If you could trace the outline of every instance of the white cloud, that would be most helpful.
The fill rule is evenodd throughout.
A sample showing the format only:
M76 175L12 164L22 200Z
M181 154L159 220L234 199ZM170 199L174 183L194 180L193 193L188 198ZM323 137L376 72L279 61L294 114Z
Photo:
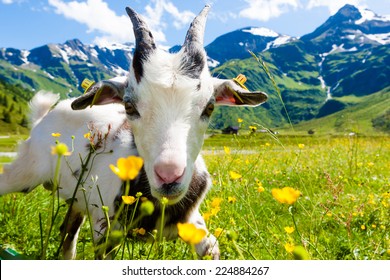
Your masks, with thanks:
M171 2L166 0L152 0L151 3L155 6L146 5L145 10L146 12L145 17L147 21L149 26L152 30L153 34L157 41L161 41L162 42L166 41L165 36L163 31L167 28L169 28L169 25L164 18L165 13L169 14L173 18L172 25L177 29L181 29L192 21L195 16L195 14L190 11L179 11L177 7Z
M11 4L24 2L24 0L2 0L0 1L4 4Z
M307 9L311 9L317 7L327 7L329 10L331 14L335 14L338 10L344 6L344 5L349 4L360 7L364 5L365 0L309 0L309 2L307 5Z
M96 31L103 35L96 38L97 43L110 42L124 42L133 41L133 35L131 31L131 23L127 15L118 16L115 12L108 7L107 3L102 0L89 0L82 2L73 1L69 2L65 2L60 0L49 0L48 3L55 8L55 12L62 15L67 18L85 24L88 28L88 32L92 32Z
M131 23L127 15L118 15L108 7L107 1L103 0L86 0L81 2L75 1L67 2L60 0L48 0L48 3L55 8L55 12L67 18L78 22L84 24L88 27L88 32L98 32L100 35L94 39L96 44L105 45L111 42L125 42L134 41ZM177 29L183 28L186 24L190 23L195 15L189 11L181 11L171 2L167 0L152 0L151 3L145 6L145 14L143 15L151 30L156 41L161 42L166 42L166 38L164 32L170 25ZM166 21L164 15L169 14L169 25ZM4 1L13 1L11 0L1 0Z
M278 17L282 14L288 12L291 8L296 9L300 6L300 0L245 0L250 6L240 11L239 15L242 17L252 19L254 20L267 21L272 18Z

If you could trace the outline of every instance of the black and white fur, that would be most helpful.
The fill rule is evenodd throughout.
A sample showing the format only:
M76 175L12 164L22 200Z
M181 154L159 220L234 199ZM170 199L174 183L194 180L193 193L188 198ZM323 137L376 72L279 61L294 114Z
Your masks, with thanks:
M104 144L98 150L99 154L88 169L88 176L83 186L87 199L86 204L82 191L78 189L73 205L69 210L61 233L66 237L63 248L64 258L75 259L78 233L88 211L93 222L94 238L96 243L104 234L107 225L101 205L108 206L110 218L115 215L115 203L122 193L122 182L109 168L109 164L115 164L118 158L136 154L144 159L144 166L140 174L131 184L131 195L140 192L155 204L156 209L152 216L144 218L139 225L149 231L160 228L160 199L165 196L169 200L163 233L168 239L177 238L177 222L194 223L197 227L207 229L198 209L210 186L210 177L200 153L209 119L215 105L244 106L256 106L266 101L267 95L261 92L251 92L240 87L233 80L224 80L211 77L207 64L207 58L203 45L203 35L209 6L206 6L191 24L182 48L178 53L171 54L157 48L152 35L142 17L130 8L126 10L132 22L136 41L136 47L128 76L98 82L89 89L87 93L77 99L60 101L54 108L59 96L49 93L38 92L31 103L33 125L30 137L20 146L18 156L12 164L4 167L4 174L0 174L0 195L12 192L27 192L42 184L49 184L53 178L56 158L50 153L50 147L55 143L51 133L56 132L62 133L59 140L71 146L71 135L75 136L73 153L61 167L60 196L65 200L72 198L81 167L80 158L85 158L88 153L89 141L82 136L91 129L106 136ZM215 259L219 258L217 239L209 233L195 248L199 256L211 255ZM102 203L98 191L99 187Z

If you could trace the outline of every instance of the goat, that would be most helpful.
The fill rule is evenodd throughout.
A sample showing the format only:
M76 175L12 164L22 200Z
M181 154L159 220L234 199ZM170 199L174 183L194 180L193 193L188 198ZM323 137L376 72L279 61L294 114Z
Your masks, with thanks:
M68 223L64 223L61 229L65 240L63 246L64 259L76 258L76 245L79 231L87 212L91 215L95 243L105 234L107 224L101 206L108 205L109 217L115 216L115 201L123 194L122 181L107 167L121 157L137 155L143 158L144 166L137 178L131 182L130 196L140 192L155 204L154 214L142 219L139 226L149 232L160 228L161 198L166 197L169 201L165 215L163 235L168 239L177 237L177 222L189 222L207 231L205 223L199 212L199 206L211 185L210 177L200 153L208 123L215 105L242 106L256 106L266 101L267 95L262 92L251 92L231 80L212 77L207 66L207 57L203 45L203 36L209 8L208 4L193 21L187 32L184 44L178 53L172 54L157 48L152 35L144 19L128 6L126 10L132 22L136 41L132 63L127 76L101 81L91 86L81 97L61 101L54 107L59 97L50 93L37 93L31 102L32 118L33 125L30 137L20 146L18 156L12 164L4 167L4 172L0 177L0 195L12 192L29 192L40 184L49 185L54 175L55 158L50 154L50 147L53 143L52 132L61 132L60 140L70 146L74 140L74 151L67 159L67 165L60 166L61 181L59 193L65 201L73 197L81 167L80 158L85 158L88 153L89 141L82 136L91 129L98 131L107 141L100 148L102 152L88 167L88 176L85 180L84 189L87 200L81 190L77 190L72 204L67 213ZM209 233L195 248L199 256L210 255L214 260L219 258L218 240Z

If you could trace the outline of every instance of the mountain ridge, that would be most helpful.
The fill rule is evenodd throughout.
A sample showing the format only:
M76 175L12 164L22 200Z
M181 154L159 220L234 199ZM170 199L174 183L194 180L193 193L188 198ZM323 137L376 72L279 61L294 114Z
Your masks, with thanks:
M214 127L219 128L231 124L243 111L251 122L263 124L267 126L281 126L290 119L294 123L326 116L350 107L349 96L364 97L390 86L390 52L388 46L390 42L390 18L378 15L371 11L359 9L351 5L346 5L312 32L298 38L287 36L263 27L247 26L222 35L205 47L208 55L208 62L213 74L225 78L231 78L242 72L248 77L248 87L253 90L258 89L271 93L269 102L258 108L235 109L229 108L221 108L217 110L214 120ZM0 79L11 84L18 84L29 90L36 91L42 89L58 92L64 97L73 96L81 94L80 82L85 78L100 80L120 75L125 75L130 66L134 44L115 44L103 46L86 45L76 38L60 44L48 44L29 50L20 50L12 48L0 48ZM259 64L251 56L250 51L256 54L267 64L284 101L283 105L275 92L275 87ZM174 52L179 50L181 46L174 46L169 51ZM284 105L287 109L289 116L283 109Z

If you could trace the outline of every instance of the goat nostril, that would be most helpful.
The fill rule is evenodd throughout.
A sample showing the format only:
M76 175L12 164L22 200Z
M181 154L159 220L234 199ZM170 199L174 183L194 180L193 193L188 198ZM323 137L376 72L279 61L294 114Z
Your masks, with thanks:
M173 168L168 166L168 168L166 167L156 166L155 169L155 173L156 177L162 186L163 185L171 185L171 184L175 185L176 183L180 183L185 172L185 168L176 168L178 167Z

